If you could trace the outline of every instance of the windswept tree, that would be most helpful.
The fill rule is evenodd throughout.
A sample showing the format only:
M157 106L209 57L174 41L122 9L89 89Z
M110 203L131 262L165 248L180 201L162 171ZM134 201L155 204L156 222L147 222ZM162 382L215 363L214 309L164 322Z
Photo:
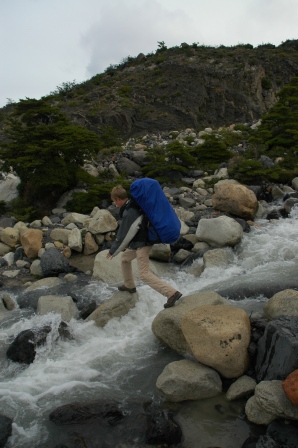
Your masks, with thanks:
M33 205L45 208L54 204L58 197L68 189L76 186L79 174L85 159L93 156L98 152L99 146L98 136L85 128L71 124L67 117L56 107L49 105L45 100L26 99L20 101L15 107L15 111L6 124L6 142L0 145L0 154L6 168L12 167L20 178L20 196L27 205Z
M262 148L266 155L273 158L278 157L282 157L281 167L291 168L298 163L298 77L294 77L291 81L289 85L284 87L278 94L279 99L266 115L262 116L262 122L255 135L250 140L251 144L258 145Z
M175 140L164 147L160 147L147 150L148 154L147 155L148 163L142 170L146 176L155 178L161 182L166 182L178 179L187 173L190 167L194 168L197 167L197 163L196 158L191 155L188 147L184 145L177 140Z

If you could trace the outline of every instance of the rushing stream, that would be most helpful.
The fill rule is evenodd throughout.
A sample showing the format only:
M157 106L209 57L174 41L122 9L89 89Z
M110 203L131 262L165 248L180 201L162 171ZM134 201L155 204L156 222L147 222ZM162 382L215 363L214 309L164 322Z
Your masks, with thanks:
M90 401L99 398L112 398L118 401L133 400L147 401L152 399L159 400L155 390L156 379L166 364L181 357L159 344L151 330L152 319L163 309L164 298L145 285L139 285L138 290L140 299L135 307L125 317L112 319L102 330L92 323L73 320L69 323L73 337L70 341L58 339L59 316L52 314L40 316L27 309L15 309L0 325L0 413L13 419L13 433L7 444L7 448L53 448L57 442L58 431L48 418L50 412L60 405L76 401ZM247 291L254 290L254 295L243 297L241 301L232 301L236 305L253 312L260 310L267 299L256 286L268 283L275 285L280 281L284 289L294 286L291 282L297 268L298 246L298 210L294 209L288 219L270 222L261 219L249 234L245 234L241 243L234 251L234 260L227 269L206 269L200 277L191 276L178 267L167 281L186 295L195 291L228 289L234 292L240 284L243 289L247 284ZM212 446L227 448L239 448L249 435L247 425L238 417L243 411L242 403L228 403L223 396L212 399L185 403L179 411L178 419L185 432L185 447L190 448L206 448ZM50 323L55 330L49 334L46 345L39 347L34 363L24 366L8 360L5 355L8 345L17 334L26 329L42 326ZM91 282L76 292L99 303L110 297L115 290L100 282ZM221 412L212 411L220 403Z

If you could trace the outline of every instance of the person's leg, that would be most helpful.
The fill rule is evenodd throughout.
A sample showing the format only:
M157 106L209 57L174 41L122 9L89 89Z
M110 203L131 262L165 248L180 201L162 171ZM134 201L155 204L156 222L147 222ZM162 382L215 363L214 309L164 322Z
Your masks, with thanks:
M139 276L142 281L161 294L168 298L172 297L177 291L176 289L164 282L151 272L149 268L149 254L151 247L149 246L142 247L144 248L137 249L136 254L138 264Z
M124 281L124 285L128 288L132 289L135 288L135 282L133 276L132 270L132 266L131 264L132 260L136 258L136 250L127 249L122 253L121 258L121 268Z

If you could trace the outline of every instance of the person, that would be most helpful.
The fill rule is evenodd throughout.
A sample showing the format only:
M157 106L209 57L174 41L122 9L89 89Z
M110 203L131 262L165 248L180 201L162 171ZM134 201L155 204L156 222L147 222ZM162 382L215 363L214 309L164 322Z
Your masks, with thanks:
M122 251L121 266L122 273L124 280L124 284L117 289L131 293L136 293L136 288L131 264L136 257L140 280L147 284L152 288L167 298L167 302L164 304L164 308L172 307L182 295L181 293L160 279L149 270L149 255L151 246L148 240L148 221L142 211L132 197L129 199L126 191L120 183L111 190L111 199L120 210L120 222L116 237L107 255L107 259L111 259Z

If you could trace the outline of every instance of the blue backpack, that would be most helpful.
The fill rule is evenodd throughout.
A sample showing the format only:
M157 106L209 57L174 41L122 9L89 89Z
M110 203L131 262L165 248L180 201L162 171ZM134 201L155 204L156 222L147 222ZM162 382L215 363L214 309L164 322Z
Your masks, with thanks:
M158 243L173 244L179 238L180 234L181 224L179 219L169 201L165 195L158 181L150 178L143 178L135 181L131 184L130 189L131 195L148 218L150 224L148 230L149 241L153 243Z

